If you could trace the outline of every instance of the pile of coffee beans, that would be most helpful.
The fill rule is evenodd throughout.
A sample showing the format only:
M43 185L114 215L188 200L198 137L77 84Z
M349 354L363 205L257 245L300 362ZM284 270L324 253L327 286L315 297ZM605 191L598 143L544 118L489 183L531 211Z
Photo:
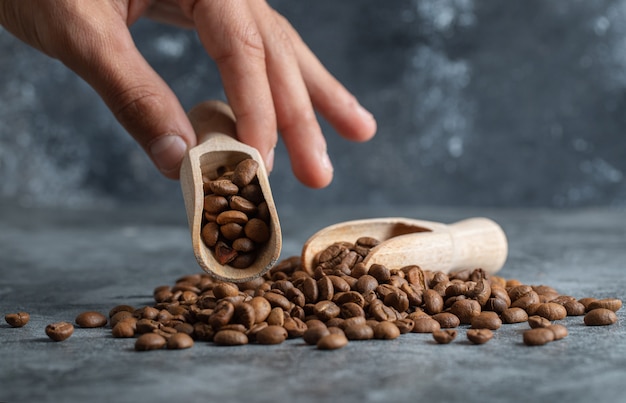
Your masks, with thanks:
M256 174L259 166L254 159L244 159L231 170L224 168L219 177L215 178L203 177L204 203L201 237L206 246L212 250L217 261L221 264L243 269L248 267L255 261L258 250L270 239L270 213Z
M139 351L167 348L174 349L191 347L194 341L212 342L217 345L236 346L250 343L265 344L278 344L290 338L302 338L305 343L329 350L344 347L350 341L375 339L390 340L406 333L431 333L437 343L446 344L456 339L458 326L467 325L466 337L472 344L484 344L493 338L495 332L504 324L528 322L530 329L523 334L523 342L528 345L541 345L567 336L567 330L563 325L554 323L568 316L583 316L586 325L610 325L617 321L615 313L623 303L618 299L576 298L558 293L554 288L544 285L532 286L486 273L481 269L468 270L451 274L423 270L415 265L392 269L376 264L366 268L362 260L379 241L371 238L361 238L353 244L342 242L330 246L317 256L313 271L305 271L298 256L285 259L272 268L264 277L240 284L218 281L203 273L181 277L171 286L161 286L154 289L155 305L138 308L122 305L113 308L109 314L113 337L125 338L137 337L135 347Z
M544 285L529 285L489 274L479 268L449 274L424 270L414 265L391 269L378 264L365 267L363 260L378 241L371 238L360 238L354 243L341 242L331 245L317 256L313 271L307 271L301 264L299 257L292 257L279 262L264 276L248 282L238 284L216 280L204 273L183 276L172 285L159 286L153 290L155 304L141 307L118 305L109 311L108 317L93 311L83 312L74 319L79 327L101 327L109 323L114 338L135 338L135 351L190 348L199 341L225 346L237 346L252 343L269 345L281 343L288 339L302 338L305 343L327 351L342 348L352 341L376 339L391 340L407 333L431 333L436 343L449 344L457 338L457 328L463 326L468 340L473 344L486 344L502 325L526 322L529 327L523 334L523 344L536 347L568 336L567 327L557 322L569 316L581 316L588 327L610 325L618 322L616 313L622 306L622 301L615 298L598 299L588 298L577 299L572 296L559 294L554 288ZM61 341L71 336L75 327L68 321L48 325L46 332L52 340ZM7 314L5 319L12 326L23 326L28 320L28 313Z

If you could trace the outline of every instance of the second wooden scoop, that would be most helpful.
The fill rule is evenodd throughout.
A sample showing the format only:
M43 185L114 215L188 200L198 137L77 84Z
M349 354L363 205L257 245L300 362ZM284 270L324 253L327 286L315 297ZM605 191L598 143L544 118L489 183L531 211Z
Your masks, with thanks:
M181 166L180 179L191 235L193 251L197 261L204 271L223 281L243 282L251 280L262 275L272 267L280 255L282 244L281 230L264 163L257 150L240 142L235 139L236 128L234 114L228 105L217 101L208 101L198 105L191 110L188 115L198 137L198 145L190 149L186 155ZM220 176L220 172L232 169L241 161L251 158L258 162L257 178L270 214L270 239L261 248L254 263L247 268L242 269L220 264L216 259L211 249L206 246L201 237L204 201L203 177L214 179Z
M489 218L471 218L448 225L436 222L404 218L381 218L350 221L337 224L324 228L315 234L305 243L302 253L302 264L309 273L315 269L318 254L333 243L344 241L354 243L358 238L366 236L378 239L381 243L371 249L364 261L367 267L375 263L381 264L391 269L395 269L410 265L417 265L425 270L451 272L469 269L481 268L487 272L494 273L501 269L506 259L508 250L507 239L501 227Z

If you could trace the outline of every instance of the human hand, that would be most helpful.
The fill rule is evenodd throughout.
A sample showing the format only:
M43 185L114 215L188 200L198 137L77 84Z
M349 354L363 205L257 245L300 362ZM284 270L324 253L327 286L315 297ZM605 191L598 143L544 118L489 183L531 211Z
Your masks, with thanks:
M345 139L364 141L375 135L376 121L322 65L287 21L263 0L111 0L94 2L81 0L29 1L0 0L0 24L23 41L62 62L89 83L99 94L118 120L143 148L164 176L177 179L181 162L187 148L196 145L196 138L188 118L173 91L149 65L134 45L128 26L144 15L160 21L196 30L208 54L215 60L221 75L227 99L237 118L237 132L239 140L258 149L268 168L272 168L278 129L281 134L291 159L293 173L305 185L316 188L328 185L332 178L332 167L326 152L326 143L313 109L317 109Z

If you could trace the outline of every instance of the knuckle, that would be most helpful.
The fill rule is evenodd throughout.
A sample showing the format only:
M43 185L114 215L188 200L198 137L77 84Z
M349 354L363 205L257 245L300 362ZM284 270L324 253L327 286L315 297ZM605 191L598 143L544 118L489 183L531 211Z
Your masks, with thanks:
M164 107L163 99L153 87L143 85L129 88L119 92L111 97L111 110L119 122L132 132L145 129L146 124L149 122L150 118L156 115L160 117Z

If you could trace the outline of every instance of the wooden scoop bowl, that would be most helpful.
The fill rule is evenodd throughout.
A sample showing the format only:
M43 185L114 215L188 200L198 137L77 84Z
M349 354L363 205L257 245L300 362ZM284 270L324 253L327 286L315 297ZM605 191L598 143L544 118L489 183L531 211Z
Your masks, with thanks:
M305 270L310 273L314 270L317 263L317 255L333 243L345 241L354 243L358 238L366 236L378 239L381 243L372 248L363 262L368 268L373 263L381 264L393 270L409 265L418 265L424 270L451 272L467 269L481 268L487 272L494 273L501 269L506 259L508 249L506 235L498 224L488 218L471 218L448 225L442 223L403 218L377 218L344 222L327 227L314 234L305 244L302 251L302 263Z
M234 114L228 105L218 101L206 101L193 108L188 114L190 120L198 137L198 145L188 150L180 168L180 179L191 236L193 250L197 261L204 271L223 281L242 282L251 280L264 274L274 265L280 255L282 244L281 229L268 178L264 163L257 150L240 142L235 139L236 128ZM247 268L242 269L220 264L216 259L211 249L206 246L201 237L204 200L203 175L215 180L225 168L233 169L241 160L253 158L259 165L257 177L270 213L270 240L262 246L254 263Z

